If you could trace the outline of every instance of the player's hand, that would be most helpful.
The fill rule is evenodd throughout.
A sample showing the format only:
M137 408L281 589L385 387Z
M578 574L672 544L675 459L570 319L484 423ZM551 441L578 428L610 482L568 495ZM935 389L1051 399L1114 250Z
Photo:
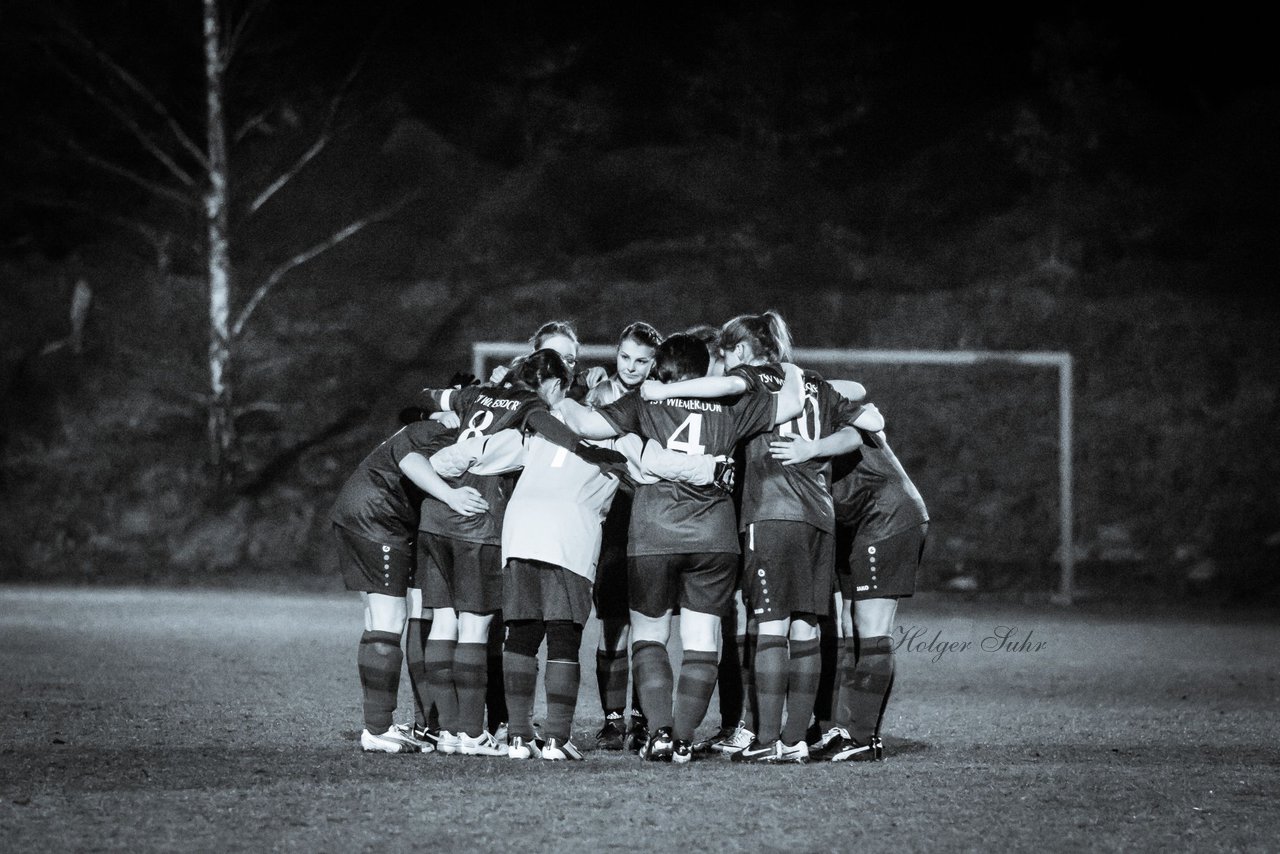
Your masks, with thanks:
M627 474L627 457L618 451L584 442L579 442L574 449L574 453L582 459L597 466L607 475L613 477L620 477Z
M589 390L608 380L608 373L606 369L600 366L594 366L584 373L584 382Z
M446 385L450 387L458 388L475 384L478 384L478 379L471 373L458 371L452 376Z
M476 489L469 487L459 487L453 489L446 503L455 512L464 516L473 516L487 511L489 506L487 502Z
M648 401L661 401L666 399L665 384L655 380L646 380L641 384L640 393L642 399Z
M715 464L713 485L727 493L732 493L735 485L735 460L731 457L715 457Z
M509 371L509 367L505 365L497 365L492 371L489 377L489 382L493 384L500 383L505 377Z
M770 443L770 454L773 458L782 461L783 466L792 465L804 462L817 456L817 446L815 442L808 441L796 434L787 434L780 440L776 440Z
M430 417L430 420L435 421L450 429L457 429L460 425L460 417L458 413L448 410L433 413Z

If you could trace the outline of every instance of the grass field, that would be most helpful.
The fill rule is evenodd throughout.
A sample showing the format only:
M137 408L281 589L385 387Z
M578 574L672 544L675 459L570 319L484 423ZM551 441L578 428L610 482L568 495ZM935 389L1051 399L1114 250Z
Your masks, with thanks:
M885 725L886 763L741 768L713 758L682 767L643 764L630 755L588 753L588 762L567 764L456 757L362 755L356 744L360 715L354 656L362 619L355 595L0 587L0 848L6 851L157 850L361 850L688 851L1275 850L1280 833L1280 715L1280 625L1273 614L1136 614L1118 609L1040 609L917 597L900 608L897 684ZM587 748L599 723L590 627L575 740Z

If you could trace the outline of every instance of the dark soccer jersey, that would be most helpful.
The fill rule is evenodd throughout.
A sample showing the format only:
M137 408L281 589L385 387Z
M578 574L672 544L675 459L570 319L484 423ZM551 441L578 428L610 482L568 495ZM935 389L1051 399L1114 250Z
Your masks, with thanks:
M331 512L331 518L334 523L364 538L412 551L418 528L420 506L425 495L399 468L399 464L409 453L416 452L426 457L454 441L454 433L436 422L418 421L405 427L383 442L362 460L341 489Z
M865 443L860 449L836 459L832 489L838 523L854 529L854 545L879 541L924 523L929 519L924 501L890 446L884 432L872 433L860 431Z
M688 454L730 455L739 441L771 428L777 411L773 396L752 390L743 395L713 400L675 399L647 403L634 391L597 410L615 429L660 442L669 449ZM628 555L679 554L714 552L739 553L732 500L717 487L662 481L637 487L634 495L627 550Z
M800 416L750 440L746 445L741 497L740 526L744 531L748 524L766 520L802 521L829 533L834 532L835 520L830 486L831 462L826 458L817 458L788 466L770 456L770 444L789 435L797 435L808 440L816 440L830 435L845 426L852 426L860 408L842 396L815 372L805 372L804 406ZM776 365L743 366L731 370L728 375L741 376L751 385L777 394L786 378L782 368Z
M546 405L535 391L494 386L469 386L458 389L424 391L422 402L427 410L438 410L445 404L459 415L461 422L457 437L458 441L476 437L493 435L505 429L523 430L527 416L538 409L546 410ZM485 544L499 545L501 541L501 526L507 503L515 482L515 477L508 475L476 475L469 472L449 481L454 486L475 487L489 504L489 511L469 517L454 513L445 503L429 498L423 502L419 526L421 530L455 539Z

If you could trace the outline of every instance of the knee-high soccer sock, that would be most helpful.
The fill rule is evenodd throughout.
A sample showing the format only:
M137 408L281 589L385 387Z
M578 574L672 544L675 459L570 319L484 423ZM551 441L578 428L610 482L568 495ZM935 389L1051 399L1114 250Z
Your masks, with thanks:
M721 728L734 728L744 717L744 687L740 649L736 641L736 609L731 609L733 617L726 616L722 621L722 652L718 665L716 682Z
M426 677L431 703L438 711L440 729L456 734L458 730L458 704L454 678L453 666L456 648L456 641L452 639L428 639L424 653L424 664L426 671Z
M534 739L533 713L538 667L537 655L545 632L543 621L535 620L522 620L507 623L503 670L509 715L508 730L509 737L517 736L527 740Z
M743 689L743 710L740 718L746 725L748 729L754 732L756 727L758 698L755 685L754 666L758 636L749 632L737 636L736 640L740 661Z
M767 744L779 738L781 734L782 715L785 703L789 666L788 641L785 636L762 634L758 639L755 660L754 674L757 697L757 738L760 743Z
M459 731L471 737L479 737L485 730L484 707L487 684L487 643L460 643L456 647L454 659L454 684L457 691Z
M490 630L488 638L486 663L487 667L487 685L485 698L487 721L489 731L495 731L501 723L507 722L509 713L508 709L502 668L504 663L503 649L505 630L500 610L494 616L490 624Z
M625 710L627 701L628 667L627 652L625 648L620 650L596 650L596 680L602 710L606 716L612 713L622 714Z
M365 631L361 638L358 651L358 666L363 698L364 727L372 734L381 734L391 727L398 692L403 653L400 647L400 635L391 632Z
M414 710L415 726L420 728L427 725L430 703L426 678L425 655L425 639L429 631L421 618L409 618L404 641L406 667L414 700Z
M715 651L686 650L683 655L673 714L674 719L673 734L676 739L692 740L695 730L705 716L711 697L716 685L717 671L717 655Z
M784 742L793 745L804 740L812 717L815 699L817 693L821 668L820 639L802 641L792 640L790 646L786 708L787 720L782 736Z
M853 713L851 705L853 694L853 683L857 661L857 647L858 643L856 635L842 639L837 665L837 686L835 696L834 724L849 731L852 724Z
M861 638L856 666L851 683L851 697L848 702L852 713L850 733L854 738L864 742L877 733L893 680L894 670L894 657L891 638L887 636Z
M545 674L546 716L544 727L544 735L549 738L556 738L564 741L570 739L580 680L580 665L578 661L556 660L549 659L546 664Z
M640 696L638 683L633 678L631 689L631 726L647 726L647 718L643 709Z
M837 634L835 619L829 615L819 620L820 636L820 651L821 671L814 703L814 716L821 731L825 732L832 724L835 718L835 694L836 690L838 661L841 649L840 640Z
M653 641L641 641L632 644L632 658L633 676L638 691L643 712L647 719L651 732L663 727L673 726L672 706L673 674L666 646Z

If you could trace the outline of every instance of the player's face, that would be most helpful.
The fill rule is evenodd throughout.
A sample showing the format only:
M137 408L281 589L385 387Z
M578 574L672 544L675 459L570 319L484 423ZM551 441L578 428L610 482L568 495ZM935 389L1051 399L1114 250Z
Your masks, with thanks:
M626 339L619 344L616 359L616 372L618 377L627 388L634 388L640 385L648 376L654 360L655 348L631 339Z
M542 348L556 351L562 358L571 371L576 369L578 348L573 340L563 335L553 335L543 341Z

